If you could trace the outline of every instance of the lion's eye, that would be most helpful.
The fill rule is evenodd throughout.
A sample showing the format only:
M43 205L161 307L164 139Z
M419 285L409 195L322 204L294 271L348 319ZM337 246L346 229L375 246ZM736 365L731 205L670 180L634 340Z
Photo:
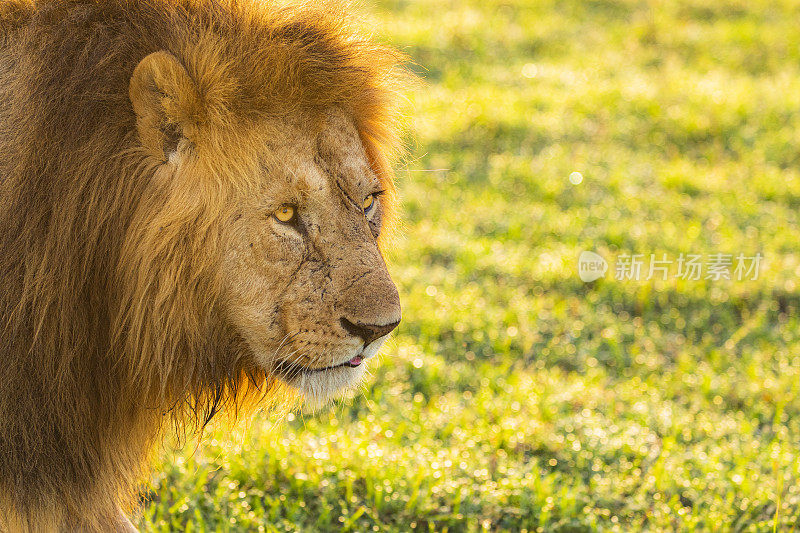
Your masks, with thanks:
M283 223L291 223L295 220L296 216L296 207L289 205L283 205L274 212L273 216L279 221Z
M363 208L365 213L368 213L374 206L376 194L371 194L365 198L363 202Z

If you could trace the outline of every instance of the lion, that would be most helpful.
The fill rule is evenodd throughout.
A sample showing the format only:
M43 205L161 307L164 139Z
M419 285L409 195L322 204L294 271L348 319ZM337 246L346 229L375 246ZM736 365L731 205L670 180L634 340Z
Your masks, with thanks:
M353 29L342 7L241 0L0 0L0 355L0 531L133 531L126 517L134 508L150 457L168 427L199 434L216 412L298 401L320 406L361 382L365 369L401 317L400 300L382 254L393 224L397 196L390 163L397 150L401 116L398 97L408 78L404 56Z

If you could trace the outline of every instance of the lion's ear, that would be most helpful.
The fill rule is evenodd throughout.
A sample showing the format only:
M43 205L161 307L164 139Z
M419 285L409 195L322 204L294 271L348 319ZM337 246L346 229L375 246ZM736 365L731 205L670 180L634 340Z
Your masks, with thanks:
M152 152L153 156L168 160L177 150L181 138L191 139L194 117L193 110L197 109L198 99L197 87L185 68L175 56L165 51L158 51L146 56L135 68L129 85L129 94L137 119L137 127L140 139L145 148Z

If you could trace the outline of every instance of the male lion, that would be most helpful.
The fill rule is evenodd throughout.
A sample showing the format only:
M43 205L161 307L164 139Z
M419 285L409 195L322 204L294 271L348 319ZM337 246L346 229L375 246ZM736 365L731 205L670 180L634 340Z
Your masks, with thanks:
M242 407L242 399L298 397L318 405L359 382L368 361L400 320L400 304L377 243L390 218L395 193L387 160L396 129L395 96L402 79L399 55L352 32L335 10L241 0L0 0L0 335L0 531L108 530L132 528L122 513L134 498L151 449L170 422L201 428L222 406Z

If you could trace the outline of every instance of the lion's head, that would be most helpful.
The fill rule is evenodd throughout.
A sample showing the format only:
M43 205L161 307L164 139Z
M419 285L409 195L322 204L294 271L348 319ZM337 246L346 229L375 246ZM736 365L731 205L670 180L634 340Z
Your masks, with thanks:
M197 327L207 328L214 345L206 341L194 351L216 359L211 364L232 373L263 374L267 381L284 383L299 392L304 401L316 406L360 381L366 365L401 319L400 302L378 245L393 210L395 190L385 156L390 132L390 70L397 57L383 48L329 34L321 41L323 26L305 19L294 28L305 45L299 58L270 48L269 72L259 74L261 89L254 87L251 102L241 96L253 83L239 70L250 55L237 56L232 66L214 35L184 46L181 59L166 51L156 51L139 62L130 81L130 98L137 117L137 137L154 170L153 203L136 214L125 244L123 270L135 264L137 271L119 271L121 286L128 288L120 316L140 323L119 323L119 331L137 331L156 339L158 334L146 330L147 315L169 321L176 311L181 321L172 331L173 335L203 336L202 330L184 331L186 312L197 311ZM187 293L184 301L149 292L162 287ZM285 99L263 94L263 86L275 87ZM324 79L319 71L321 59L347 62L323 67ZM137 297L144 305L162 305L156 308L136 308Z

